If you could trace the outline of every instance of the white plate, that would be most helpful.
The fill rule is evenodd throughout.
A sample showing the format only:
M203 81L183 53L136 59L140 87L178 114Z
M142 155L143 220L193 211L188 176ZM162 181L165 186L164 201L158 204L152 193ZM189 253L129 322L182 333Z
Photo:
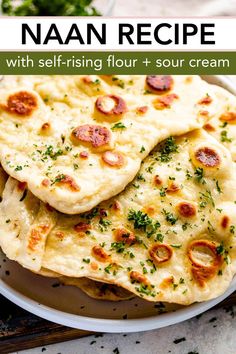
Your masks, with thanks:
M181 306L147 302L139 298L135 298L129 301L113 302L94 300L90 298L81 291L75 287L58 285L57 279L50 279L33 274L20 266L17 263L7 260L4 255L0 251L0 293L13 302L23 308L45 319L71 327L87 330L103 332L135 332L149 330L163 327L183 321L195 316L209 309L231 294L236 288L236 277L226 292L221 296L213 300L202 303L197 303L186 307ZM204 78L213 83L216 83L235 93L236 89L227 77L221 76L209 76Z

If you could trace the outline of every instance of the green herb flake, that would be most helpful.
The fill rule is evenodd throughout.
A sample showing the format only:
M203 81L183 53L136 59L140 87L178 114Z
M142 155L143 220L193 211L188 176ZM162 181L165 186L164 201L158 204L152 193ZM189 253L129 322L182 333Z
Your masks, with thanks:
M117 122L119 123L114 124L111 128L112 131L122 129L120 130L126 129L126 126L121 122Z
M228 134L226 130L222 130L221 133L221 142L232 142L232 138L230 138L229 139Z
M160 150L159 151L160 155L159 158L161 162L166 162L164 163L171 161L172 157L171 155L178 152L178 146L176 145L174 137L170 136L172 137L168 137L165 141L161 146Z
M170 212L167 212L164 208L162 212L162 213L165 217L166 221L172 225L173 225L177 222L178 218L174 216L174 214Z

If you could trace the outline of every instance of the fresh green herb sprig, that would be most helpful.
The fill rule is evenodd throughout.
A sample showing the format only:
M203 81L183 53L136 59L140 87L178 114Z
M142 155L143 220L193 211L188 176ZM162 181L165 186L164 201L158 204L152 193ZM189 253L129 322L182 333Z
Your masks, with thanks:
M92 6L92 0L53 0L49 1L45 0L24 0L19 2L12 0L2 0L1 8L3 13L10 16L96 16L101 14Z

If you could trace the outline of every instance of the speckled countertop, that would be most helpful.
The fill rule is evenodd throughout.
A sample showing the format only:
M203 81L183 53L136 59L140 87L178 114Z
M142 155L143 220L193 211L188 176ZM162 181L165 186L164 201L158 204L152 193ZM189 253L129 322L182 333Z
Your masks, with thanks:
M37 354L41 353L50 354L120 354L129 354L133 353L138 354L236 354L236 307L226 309L212 310L198 317L188 321L161 329L147 332L128 334L112 334L96 335L58 344L23 351L19 353L32 354ZM207 0L209 1L192 0L117 0L113 14L116 16L189 16L196 15L200 16L213 15L236 15L236 0Z
M180 324L153 331L129 334L113 334L95 335L68 342L27 350L19 353L32 354L38 354L42 353L49 354L111 354L129 354L133 353L138 354L236 354L236 306L232 308L210 311L193 319Z

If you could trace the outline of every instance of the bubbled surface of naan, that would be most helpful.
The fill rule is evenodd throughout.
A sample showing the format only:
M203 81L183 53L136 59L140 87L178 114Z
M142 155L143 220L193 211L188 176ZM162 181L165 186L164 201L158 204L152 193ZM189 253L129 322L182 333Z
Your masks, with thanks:
M70 216L46 210L47 217L54 225L50 230L45 241L44 234L38 242L42 244L40 248L35 245L35 252L44 247L44 253L39 253L36 266L33 259L30 266L36 268L43 267L68 277L88 277L120 286L149 301L164 301L185 304L211 299L223 293L229 285L235 272L236 254L235 242L236 198L236 181L235 166L232 161L230 152L204 131L196 131L178 138L170 138L165 142L160 144L144 161L137 177L119 196L101 204L88 213L77 216ZM7 236L12 243L20 242L12 225L12 221L1 227L0 242L8 257L7 249L3 247ZM158 254L163 262L156 262L155 253L151 252L154 246L163 247L167 250L167 259L163 261L166 256L166 252ZM36 212L33 220L29 220L29 230L43 226ZM18 223L20 228L24 228L25 220L18 211L13 224ZM18 210L22 192L17 189L18 196L12 202ZM32 194L28 193L22 204L36 199ZM26 232L22 229L22 236L28 243L30 231ZM120 230L127 230L122 240L116 238ZM17 188L18 182L10 178L9 184ZM2 207L3 218L9 218L7 210ZM8 199L7 192L3 199L3 207ZM190 248L193 243L199 244L195 249ZM190 249L197 262L190 257ZM26 246L23 254L28 251ZM205 249L202 245L208 245ZM22 256L18 261L22 262Z
M198 103L207 93L211 94L209 85L197 76L173 76L173 86L170 91L161 95L151 91L145 82L146 76L94 76L88 77L74 76L7 76L0 83L0 159L3 166L9 175L23 182L27 182L29 190L40 199L62 212L69 214L81 213L89 210L100 202L120 193L134 177L140 167L140 163L149 153L157 143L171 135L179 135L199 127L217 112L217 104L213 103L209 109L209 113L207 117L202 112L202 106ZM88 144L75 144L71 139L71 132L77 127L85 124L96 125L107 128L111 134L111 141L104 149L122 155L123 161L119 167L110 166L102 160L103 151ZM22 91L28 93L36 98L37 106L29 116L22 116L6 109L8 98ZM98 98L107 94L119 96L126 102L127 112L114 117L96 112L95 103ZM171 103L157 104L156 100L165 97L171 95ZM62 180L66 176L67 180Z

